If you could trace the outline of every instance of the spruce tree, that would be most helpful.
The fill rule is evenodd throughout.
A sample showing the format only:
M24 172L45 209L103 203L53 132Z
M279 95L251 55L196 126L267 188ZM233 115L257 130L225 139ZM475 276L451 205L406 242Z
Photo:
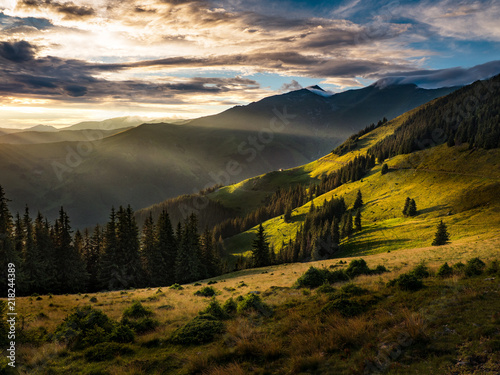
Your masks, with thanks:
M409 209L411 200L410 197L407 197L405 201L404 207L402 211L403 215L405 216L409 216Z
M126 208L120 207L117 213L116 234L117 251L119 255L118 262L122 285L120 287L124 289L132 287L138 287L142 286L144 280L142 265L140 257L140 249L139 230L130 205Z
M177 255L175 271L176 282L183 283L198 280L203 277L204 271L201 266L200 255L201 252L200 247L200 239L198 234L197 221L196 215L193 212L188 219L187 218L182 229L182 236Z
M357 210L357 209L361 208L363 204L362 195L360 190L358 190L355 202L354 203L353 209Z
M349 237L352 235L353 231L353 220L351 212L349 212L345 223L345 236Z
M84 290L88 279L83 260L74 245L71 233L72 232L68 215L61 206L58 218L54 226L53 241L57 269L56 282L56 292L63 293L72 293Z
M256 238L253 240L252 249L252 258L254 267L261 267L269 265L270 260L269 259L269 245L267 241L263 226L260 223Z
M449 243L449 234L448 234L446 225L444 224L442 220L441 220L439 224L437 226L437 230L435 234L435 237L432 243L433 246L440 246Z
M25 281L23 288L26 294L31 294L37 292L41 292L39 282L43 277L43 271L42 258L38 251L34 237L33 223L29 213L28 207L26 207L22 225L24 232L23 265L23 269Z
M331 235L333 246L334 248L338 248L340 243L340 237L339 224L338 219L334 217L332 222Z
M20 280L22 267L21 262L21 253L16 251L15 242L13 236L14 226L11 214L8 207L8 201L6 197L2 186L0 186L0 267L2 267L0 273L1 280L0 281L0 286L2 293L2 297L4 297L7 290L7 281L8 265L11 263L15 265L16 271L17 284Z
M40 258L39 266L41 267L41 274L39 277L38 287L40 292L47 293L55 291L58 270L57 270L53 244L50 232L50 225L48 220L44 219L40 212L35 219L34 230L34 237L36 252Z
M111 208L110 218L106 226L103 237L104 239L104 247L99 268L99 283L102 288L108 290L114 290L119 288L125 284L121 281L120 262L120 256L118 252L116 220L116 213L114 208Z
M408 214L409 216L413 216L417 215L417 208L416 203L414 199L411 199L408 210Z
M354 224L357 232L362 230L361 217L361 212L358 208L354 221Z
M84 259L86 267L86 270L89 275L89 287L90 291L97 291L99 287L99 272L100 262L104 247L104 242L103 233L101 228L98 224L94 229L94 230L90 239L84 255Z
M384 163L382 167L381 172L382 175L386 174L389 170L388 165Z
M180 242L180 238L179 239L175 236L168 212L164 209L160 215L156 226L159 256L161 257L162 261L161 265L163 268L162 272L163 274L161 281L162 284L167 285L172 285L175 281L175 274L178 245ZM179 237L181 237L182 230L178 229L179 233Z
M165 273L164 261L160 253L156 233L156 228L152 216L151 211L144 223L142 234L142 248L141 252L144 260L144 266L146 274L148 286L161 286L165 276L164 271Z

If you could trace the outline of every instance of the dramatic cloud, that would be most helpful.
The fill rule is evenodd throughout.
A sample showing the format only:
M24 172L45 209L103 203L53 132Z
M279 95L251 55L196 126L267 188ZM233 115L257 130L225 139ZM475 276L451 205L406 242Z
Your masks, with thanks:
M395 84L415 84L424 88L432 88L458 86L466 85L478 80L489 78L500 73L500 60L478 65L468 69L457 67L447 69L414 71L406 73L392 73L386 76L375 83L376 86L383 87Z
M307 86L321 83L334 90L363 86L383 77L386 82L416 83L425 87L462 84L467 81L487 76L496 69L494 64L475 69L460 68L433 70L433 67L470 66L500 59L500 4L495 0L383 1L375 3L347 0L341 2L292 0L263 1L259 0L15 0L0 2L0 104L23 108L27 103L45 111L56 103L72 105L87 104L89 108L127 107L127 111L144 110L187 113L190 104L194 113L209 112L208 106L222 107L256 100L284 90L299 88L298 81Z
M280 91L285 92L287 92L302 89L303 87L295 80L293 80L289 83L285 83L281 86Z

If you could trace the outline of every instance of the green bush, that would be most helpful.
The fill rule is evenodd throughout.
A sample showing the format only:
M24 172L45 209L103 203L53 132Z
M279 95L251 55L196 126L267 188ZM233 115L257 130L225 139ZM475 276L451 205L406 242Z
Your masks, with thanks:
M329 302L320 310L324 313L331 313L336 311L340 313L344 317L353 317L358 315L364 312L366 308L358 301L354 299L348 298L344 296L340 296Z
M375 269L371 271L371 273L377 275L388 272L388 271L386 267L382 265L378 265Z
M235 300L232 297L225 301L225 302L223 306L222 307L225 312L229 314L232 314L236 312L237 308L237 304Z
M110 342L104 342L106 343L101 343L87 349L84 354L86 360L90 362L96 362L110 360L117 356L130 355L134 353L133 348L129 345L124 344L120 343Z
M449 277L453 275L453 271L452 267L449 266L448 263L443 263L445 264L441 265L437 272L437 276L440 277L444 278Z
M97 302L97 298L95 297L91 297L89 300L90 302L95 303Z
M90 306L85 306L81 308L77 308L57 327L54 335L57 340L64 341L69 346L76 349L82 349L92 344L106 341L109 334L113 331L115 324L106 314L101 311Z
M229 317L228 313L222 308L218 301L215 298L211 300L209 304L205 309L200 312L200 314L207 314L212 316L218 319L223 320L228 319Z
M350 262L346 270L345 271L346 274L351 278L361 275L366 275L371 273L371 271L367 265L364 259L357 259Z
M140 301L134 301L132 305L123 311L123 318L132 318L136 319L146 317L153 315L153 311L152 310L148 308L143 306Z
M198 296L209 297L215 296L217 293L217 292L213 287L209 287L207 286L195 292L194 295Z
M109 338L109 341L111 341L119 343L130 343L134 341L135 337L134 332L126 325L122 323L122 324L117 325L114 329Z
M415 267L410 273L417 277L419 279L428 278L430 275L430 273L426 265L422 263L421 263Z
M253 293L249 293L238 303L237 308L237 313L241 313L249 311L255 311L261 314L261 315L268 316L272 314L271 308L262 301L259 295Z
M415 291L420 290L423 286L422 280L418 278L415 274L411 273L407 273L400 275L397 279L392 280L387 284L390 286L395 286L399 287L399 289L407 291Z
M358 285L351 283L345 285L339 290L338 295L343 296L349 297L354 296L359 296L367 293L367 290L358 286Z
M223 323L210 315L201 315L196 317L183 326L174 331L170 339L172 343L184 345L197 345L207 343L212 341L216 335L222 333L224 329Z
M217 281L213 280L210 281L206 284L209 285L217 284Z
M463 262L459 262L455 264L452 267L454 273L460 275L465 273L465 264L461 263Z
M330 285L325 283L326 284L321 285L316 291L318 292L316 293L330 294L336 291L334 290L337 290Z
M473 276L480 275L482 274L485 267L486 266L484 262L482 261L477 257L469 260L467 262L465 266L465 275L468 276Z
M176 283L172 285L168 288L170 289L177 290L182 290L184 289L180 284Z
M311 266L297 281L296 283L298 287L304 287L315 288L321 286L325 282L327 278L328 272L327 270L321 270L317 268Z
M493 260L488 266L487 270L486 268L486 273L489 275L499 274L500 272L500 265L498 260Z

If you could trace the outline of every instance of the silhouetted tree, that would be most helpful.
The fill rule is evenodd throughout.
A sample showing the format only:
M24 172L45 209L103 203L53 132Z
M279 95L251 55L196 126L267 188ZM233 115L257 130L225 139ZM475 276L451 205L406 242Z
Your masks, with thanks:
M437 230L435 234L435 237L432 243L433 246L440 246L449 243L449 234L448 234L446 225L444 224L442 220L441 220L439 224L437 226Z

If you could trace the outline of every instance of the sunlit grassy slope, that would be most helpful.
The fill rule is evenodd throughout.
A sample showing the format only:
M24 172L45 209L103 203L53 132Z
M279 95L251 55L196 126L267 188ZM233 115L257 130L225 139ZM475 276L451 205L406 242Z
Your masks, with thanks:
M485 361L494 360L491 351L496 342L489 333L498 321L498 293L491 278L484 281L485 275L468 280L457 276L445 280L434 277L425 280L425 289L415 293L394 291L384 286L386 282L424 262L433 274L442 263L465 262L475 256L487 262L497 257L500 237L483 240L458 240L441 248L427 247L364 256L368 266L384 265L391 271L382 275L360 276L354 279L356 285L368 289L378 303L366 313L349 319L335 314L322 315L320 310L330 296L303 289L290 288L310 266L341 269L340 260L349 262L353 259L347 257L307 263L288 264L241 271L211 279L218 294L215 298L220 302L251 292L260 294L264 302L273 308L274 316L265 318L253 313L240 315L225 323L225 332L212 343L190 346L172 345L168 340L172 333L206 307L211 299L194 296L194 292L205 286L208 280L201 281L201 285L185 284L183 290L161 288L95 293L87 295L66 295L17 298L17 306L23 342L19 344L17 354L19 374L217 374L222 375L274 373L328 373L314 371L319 366L335 369L336 373L361 374L367 358L373 362L386 343L394 341L401 332L408 332L413 338L409 346L401 347L403 354L390 361L398 366L387 369L387 374L443 373L466 355L484 354ZM160 325L154 331L137 336L129 354L100 361L88 361L83 352L68 349L64 343L47 339L76 306L91 305L116 320L120 319L124 310L137 300L152 310ZM478 373L494 374L497 367ZM495 364L482 362L483 370ZM337 290L343 285L338 283L333 285ZM457 312L457 302L462 307Z
M344 242L339 256L352 253L361 254L430 245L437 223L442 219L447 224L452 240L475 236L487 238L497 233L500 226L500 154L499 150L469 150L467 145L449 148L445 144L406 155L401 155L385 161L391 170L385 176L380 173L381 165L377 164L362 180L346 184L315 199L315 207L321 206L326 199L344 197L348 206L352 206L357 191L361 190L364 202L362 213L363 230ZM307 176L311 179L333 172L359 154L365 154L368 148L391 133L401 125L410 112L361 137L355 150L342 156L331 154L304 166L287 171L288 176ZM278 251L284 242L293 239L311 205L307 203L293 211L291 223L285 223L282 217L277 217L263 223L269 242ZM231 253L248 255L257 227L227 239L226 246ZM416 200L419 215L412 218L403 218L402 211L407 196ZM237 194L233 199L242 205L247 196L240 186L226 187L226 194L231 191ZM258 187L259 181L274 178L265 174L252 183ZM265 195L263 191L253 193ZM239 184L249 184L251 180Z

